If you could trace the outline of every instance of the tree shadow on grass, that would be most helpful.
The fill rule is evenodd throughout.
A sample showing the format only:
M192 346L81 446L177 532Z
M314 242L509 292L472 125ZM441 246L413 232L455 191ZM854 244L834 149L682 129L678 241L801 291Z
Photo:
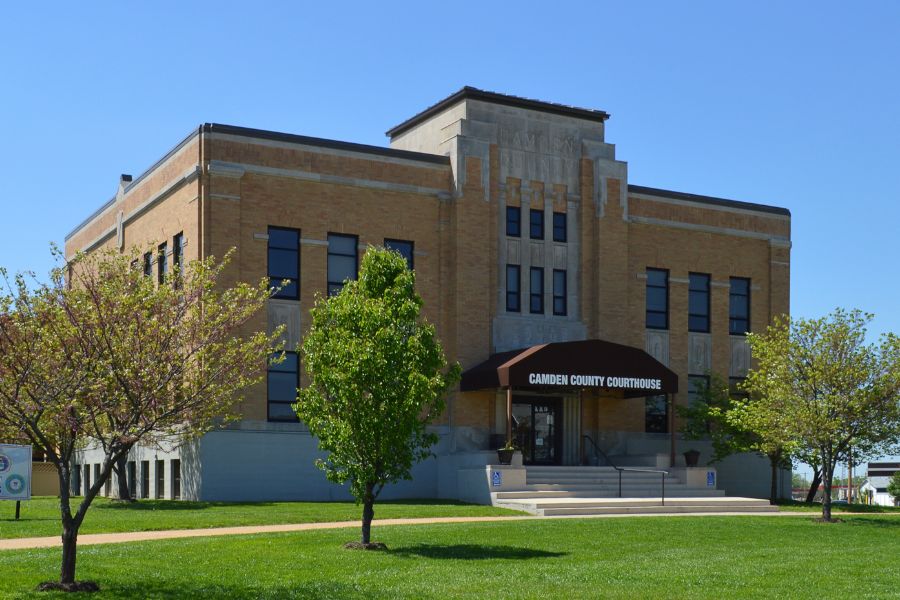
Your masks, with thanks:
M174 500L144 500L135 502L114 502L95 505L97 510L157 511L202 510L217 507L235 507L248 506L261 507L272 506L272 503L260 502L209 502Z
M438 545L428 544L418 544L413 546L409 546L392 549L388 549L389 553L403 558L420 557L439 559L477 560L500 559L522 559L551 558L565 556L569 553L547 551L520 547L471 544Z
M850 515L836 515L844 521L844 524L852 526L863 526L883 528L900 528L900 517L874 517L866 516L862 518L856 518Z

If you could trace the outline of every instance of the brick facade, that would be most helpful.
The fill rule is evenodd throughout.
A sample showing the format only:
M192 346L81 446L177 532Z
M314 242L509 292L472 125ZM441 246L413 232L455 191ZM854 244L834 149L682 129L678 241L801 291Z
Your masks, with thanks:
M359 254L388 238L414 241L417 287L424 300L424 316L435 325L448 357L466 369L515 344L599 338L650 350L657 343L645 326L646 268L670 270L668 354L655 356L675 371L682 381L677 401L685 404L691 351L688 332L687 281L690 272L711 275L711 333L697 343L713 372L733 376L741 341L728 334L729 277L751 279L751 329L761 332L774 316L789 311L790 216L787 210L629 185L626 166L604 140L605 113L488 94L467 88L391 131L391 149L218 125L202 125L144 175L122 187L116 197L66 238L66 254L117 245L120 226L124 248L151 248L184 232L188 259L237 251L227 279L255 281L267 275L267 227L276 226L300 229L300 287L298 340L309 323L308 310L326 290L328 233L359 235ZM495 390L453 394L442 422L449 427L449 451L485 449L488 435L506 427L497 417L500 399ZM644 402L590 392L582 396L581 423L585 431L643 432ZM505 264L517 263L544 268L544 314L507 314L505 304ZM245 422L267 422L266 386L249 391L241 408ZM566 268L569 315L553 316L552 269ZM518 206L522 211L522 236L516 240L505 236L505 207ZM545 240L528 239L528 213L532 209L545 213ZM551 242L553 212L568 214L568 243ZM528 278L523 272L521 287L523 308L527 308ZM266 327L271 316L260 314L251 327Z

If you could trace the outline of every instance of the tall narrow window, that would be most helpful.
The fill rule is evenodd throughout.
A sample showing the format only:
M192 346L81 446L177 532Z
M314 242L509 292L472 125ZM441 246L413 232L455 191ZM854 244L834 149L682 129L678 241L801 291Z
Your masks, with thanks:
M694 332L702 332L706 333L710 331L710 274L689 273L689 312L688 319L689 331Z
M153 256L152 252L146 252L143 256L143 272L144 276L151 277L153 273Z
M750 329L750 279L733 277L730 280L729 325L729 333L733 335L745 335Z
M688 406L693 409L697 407L698 403L708 401L708 397L710 385L710 377L703 375L688 375ZM708 420L703 428L709 433L711 424Z
M567 315L567 270L553 269L553 314L557 316L563 316Z
M291 405L297 402L297 389L299 385L299 361L297 352L284 352L284 360L277 364L270 364L267 373L268 417L269 421L297 421L297 416Z
M506 211L506 236L520 237L521 233L521 211L520 207L507 206Z
M136 465L135 461L128 461L127 466L127 484L130 496L132 499L137 497L136 492Z
M173 459L171 462L171 467L172 495L172 499L178 500L181 499L181 465L179 459Z
M654 329L669 329L668 308L668 300L669 274L668 270L648 268L646 272L647 276L646 293L646 327Z
M553 242L567 242L567 214L564 212L553 212Z
M80 495L81 489L81 466L77 464L72 469L71 489L71 493L74 497Z
M274 294L275 298L294 300L299 300L299 280L300 234L299 230L277 227L268 227L268 245L267 254L269 283L272 288L281 288Z
M84 487L82 495L87 496L89 492L91 485L91 469L89 464L85 464L83 467L83 479Z
M168 270L167 253L167 243L163 243L158 246L157 259L157 267L158 283L162 284L165 282Z
M184 237L183 233L178 233L173 238L173 260L174 284L176 288L181 288L182 274L184 259Z
M544 269L540 267L530 267L530 305L529 309L532 314L544 314Z
M648 433L668 433L669 426L668 409L668 403L665 395L647 396L645 402L645 431Z
M164 460L156 460L156 493L155 498L162 499L165 497L165 471Z
M358 259L357 249L358 243L358 237L354 235L328 234L327 291L329 296L338 295L347 279L357 279Z
M385 239L384 242L385 248L398 252L406 259L408 268L412 271L414 268L414 262L413 257L414 245L412 241L408 241L391 239Z
M520 265L507 265L506 270L506 310L509 312L520 312L521 308L520 303Z
M544 239L544 215L543 210L535 209L530 209L530 239Z
M148 499L150 495L150 464L149 460L143 460L141 463L141 482L140 497L144 499Z

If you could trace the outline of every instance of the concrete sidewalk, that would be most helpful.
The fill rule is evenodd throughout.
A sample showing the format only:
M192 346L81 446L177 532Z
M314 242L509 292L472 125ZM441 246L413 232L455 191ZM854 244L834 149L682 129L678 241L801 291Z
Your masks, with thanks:
M79 535L78 542L79 546L147 541L169 539L260 534L348 528L360 528L360 521L340 521L332 522L226 527L211 528L89 534ZM816 513L800 512L754 513L736 512L657 514L618 514L581 516L577 515L545 517L529 515L514 516L459 517L410 518L380 519L373 520L372 526L414 525L515 521L524 520L617 518L635 518L745 516L763 516L767 517L788 516L806 516L815 517ZM0 550L15 550L60 547L62 542L59 536L51 536L0 540ZM837 517L873 513L840 513Z

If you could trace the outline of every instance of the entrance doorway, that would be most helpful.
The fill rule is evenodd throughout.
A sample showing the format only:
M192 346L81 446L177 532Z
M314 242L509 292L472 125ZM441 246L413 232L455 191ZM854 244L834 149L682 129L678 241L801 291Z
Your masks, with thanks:
M514 396L512 405L513 435L517 445L522 451L524 465L560 465L562 435L561 398Z

